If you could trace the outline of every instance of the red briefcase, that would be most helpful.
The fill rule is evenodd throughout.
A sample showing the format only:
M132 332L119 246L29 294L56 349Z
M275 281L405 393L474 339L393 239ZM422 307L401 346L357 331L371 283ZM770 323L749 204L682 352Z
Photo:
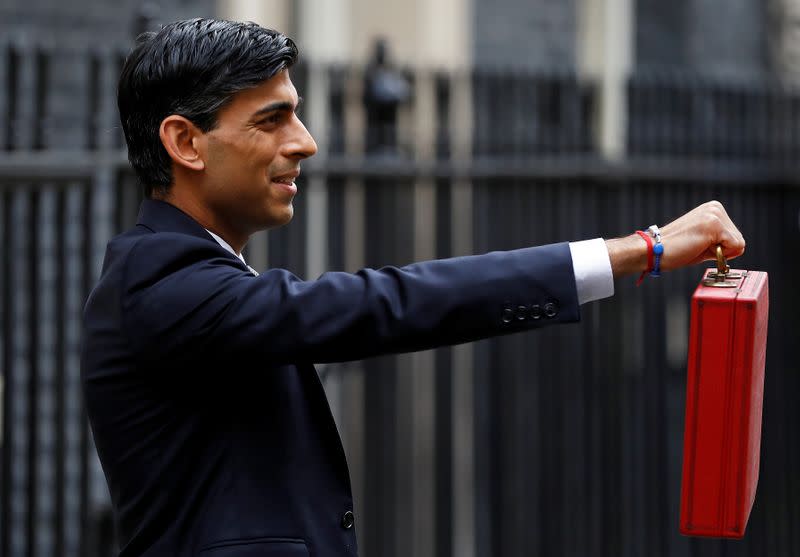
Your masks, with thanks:
M768 313L768 278L766 272L729 270L718 247L718 269L708 271L692 297L683 460L680 530L684 535L735 538L743 537L754 499L758 480Z

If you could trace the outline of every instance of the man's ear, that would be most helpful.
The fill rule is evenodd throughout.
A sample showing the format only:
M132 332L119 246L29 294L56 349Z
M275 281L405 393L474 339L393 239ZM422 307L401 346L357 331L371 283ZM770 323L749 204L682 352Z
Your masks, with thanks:
M200 171L205 168L205 163L200 153L199 143L203 134L201 130L185 117L173 114L163 119L159 129L160 139L170 157L174 163L191 170Z

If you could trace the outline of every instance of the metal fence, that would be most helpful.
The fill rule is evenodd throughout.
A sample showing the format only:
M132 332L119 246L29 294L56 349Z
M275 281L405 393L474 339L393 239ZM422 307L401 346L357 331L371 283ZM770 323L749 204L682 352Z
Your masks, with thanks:
M689 301L701 269L680 270L636 288L622 280L613 299L584 305L582 323L428 352L323 367L321 371L350 461L362 555L366 557L585 555L631 556L800 555L800 452L795 433L800 423L796 312L800 304L795 282L800 191L796 179L798 94L761 85L710 83L688 76L634 76L629 84L628 159L614 163L601 159L594 146L595 87L571 74L406 71L415 95L397 114L397 153L364 158L365 127L358 68L300 67L293 76L306 100L305 118L323 149L305 167L292 225L253 238L244 254L254 267L281 266L312 279L326 269L342 270L631 232L632 228L667 220L710 198L721 199L749 241L741 266L769 271L772 303L765 393L761 480L746 539L739 542L686 539L677 534ZM3 383L2 491L0 495L0 554L11 556L106 556L114 553L107 493L80 404L78 355L81 307L97 276L107 239L133 223L140 195L123 157L112 94L121 56L115 53L57 52L7 46L0 49L0 230L0 358Z

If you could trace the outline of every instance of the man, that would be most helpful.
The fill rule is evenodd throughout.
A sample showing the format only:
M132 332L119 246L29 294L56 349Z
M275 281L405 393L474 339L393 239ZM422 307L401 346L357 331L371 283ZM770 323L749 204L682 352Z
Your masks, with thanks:
M298 54L293 42L281 34L249 24L204 20L177 22L140 38L123 69L119 86L119 106L131 163L146 190L137 226L109 242L101 277L85 306L82 371L86 403L96 444L110 489L123 556L351 556L356 554L353 508L347 466L337 431L313 364L452 344L579 319L579 304L613 294L613 279L651 268L656 234L539 247L355 273L327 273L315 281L303 281L280 268L254 273L240 255L251 233L289 223L301 161L315 153L316 144L296 115L299 99L288 73ZM660 230L661 266L665 271L711 258L718 243L731 258L744 252L744 239L718 203L710 201Z

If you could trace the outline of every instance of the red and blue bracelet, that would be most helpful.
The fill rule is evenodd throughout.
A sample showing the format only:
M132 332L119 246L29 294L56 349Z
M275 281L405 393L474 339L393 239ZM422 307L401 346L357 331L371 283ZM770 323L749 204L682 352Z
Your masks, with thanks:
M646 241L648 248L648 258L647 269L642 272L636 283L637 287L641 284L648 272L653 277L661 277L660 265L664 250L661 241L661 236L660 231L657 225L652 225L647 229L649 234L638 229L636 233Z

